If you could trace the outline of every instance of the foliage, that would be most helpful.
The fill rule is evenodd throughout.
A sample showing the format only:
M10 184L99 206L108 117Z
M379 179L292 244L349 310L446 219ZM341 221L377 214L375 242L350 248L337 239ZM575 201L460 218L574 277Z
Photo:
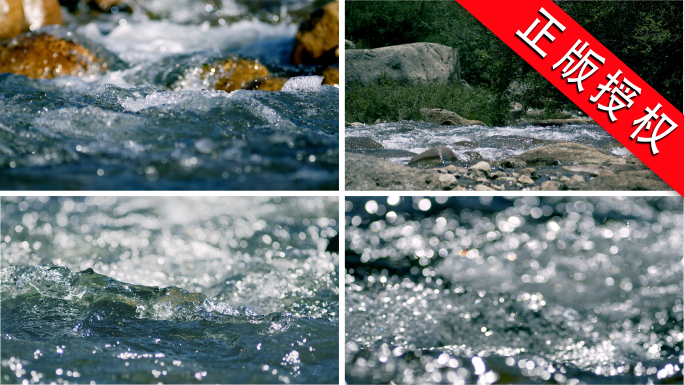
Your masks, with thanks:
M487 120L498 125L506 122L510 102L518 102L526 107L541 108L553 111L576 108L565 96L535 71L455 1L435 2L404 1L399 2L375 1L346 1L345 36L360 48L371 48L419 42L432 42L458 48L462 77L471 85L481 89L487 89L494 101L487 108L490 115L485 119L466 116L471 119ZM557 1L558 5L676 107L682 110L683 97L682 90L682 19L683 9L681 1L642 2L614 1ZM369 96L375 93L369 89L365 93ZM518 84L518 89L512 89L511 84ZM382 100L377 100L378 106L383 105ZM420 107L438 107L426 104ZM373 90L382 85L372 85Z
M496 100L493 94L485 89L475 88L471 89L455 85L430 85L412 86L400 84L385 79L375 84L362 85L356 84L347 86L345 92L345 120L352 122L374 123L378 118L382 121L415 120L421 120L420 109L425 107L446 109L454 112L468 119L480 120L488 124L492 124L490 117L494 115Z

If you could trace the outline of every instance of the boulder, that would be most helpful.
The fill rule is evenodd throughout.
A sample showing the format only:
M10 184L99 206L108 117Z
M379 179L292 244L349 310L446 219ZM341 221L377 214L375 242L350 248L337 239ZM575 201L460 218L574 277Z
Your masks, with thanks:
M397 82L412 85L435 83L445 84L451 81L456 82L460 81L460 67L457 49L433 43L414 43L409 44L370 49L351 49L345 51L345 79L346 84L357 83L365 84L376 82L384 77Z
M562 142L531 150L519 155L514 158L505 160L501 163L505 164L509 163L514 164L518 161L523 161L527 164L532 165L559 165L586 164L600 164L607 161L611 163L619 164L620 163L624 164L626 160L614 156L608 155L594 148L585 145L569 142Z
M444 190L437 177L436 173L396 164L388 161L360 154L356 154L347 152L345 155L345 187L347 191L408 191L431 190Z
M524 185L527 185L534 184L534 181L530 176L526 175L522 175L516 180L520 183Z
M0 73L11 73L24 75L31 78L52 78L60 76L81 76L89 72L101 70L107 66L95 54L80 44L45 33L26 33L13 39L0 42Z
M560 189L561 183L556 181L546 181L541 184L541 191L556 191Z
M345 50L352 49L356 49L356 45L354 43L349 40L345 40Z
M586 184L583 188L584 190L603 191L670 191L674 190L651 170L642 170L640 171L624 171L614 175L601 175Z
M475 192L476 191L497 191L497 190L493 188L483 184L479 184L474 187Z
M258 62L253 60L232 58L228 58L220 62L205 67L201 75L203 78L212 77L216 78L215 89L229 92L244 88L251 82L261 78L266 78L270 77L270 72L265 66Z
M421 108L420 112L423 120L441 125L454 125L459 126L478 125L487 127L487 125L480 121L466 119L451 111L441 109Z
M450 149L444 146L437 146L421 153L415 156L410 160L408 164L412 164L417 163L423 161L438 160L456 160L458 159L454 152Z
M4 0L0 2L0 40L11 38L16 36L25 30L24 11L21 0Z
M301 24L296 36L295 43L291 55L291 64L323 65L335 63L339 61L339 1L329 3L310 14L305 21Z
M447 174L438 174L437 178L443 190L451 190L457 187L458 186L458 182L455 176L451 174L445 173Z
M488 178L490 175L491 171L491 167L488 162L482 161L470 167L470 170L472 174L476 177L483 177Z
M28 30L35 31L40 28L47 25L63 25L60 5L58 0L22 0L24 11L24 16Z
M283 85L287 82L288 78L280 77L271 77L258 78L247 83L243 89L250 90L255 90L270 91L270 92L282 90Z

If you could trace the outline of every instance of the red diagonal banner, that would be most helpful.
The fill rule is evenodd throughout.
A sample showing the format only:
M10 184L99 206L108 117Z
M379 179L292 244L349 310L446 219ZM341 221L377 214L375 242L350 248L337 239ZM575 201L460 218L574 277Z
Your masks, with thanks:
M652 88L560 8L550 0L500 1L466 0L455 0L459 3L608 132L680 194L684 195L684 182L679 166L679 152L683 143L684 127L677 128L684 123L684 116L662 96Z

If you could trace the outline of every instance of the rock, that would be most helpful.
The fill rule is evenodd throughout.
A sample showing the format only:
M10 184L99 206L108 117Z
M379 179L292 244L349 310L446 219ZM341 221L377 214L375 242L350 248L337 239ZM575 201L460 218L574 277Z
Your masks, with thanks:
M561 183L560 183L556 181L546 181L541 184L541 190L544 191L556 191L560 189Z
M348 153L345 153L345 187L347 191L377 191L381 190L402 191L443 190L436 173L400 165L384 160L360 154Z
M345 137L345 149L349 151L357 151L376 150L380 150L384 148L381 144L377 142L370 138L364 137Z
M505 160L501 162L501 165L508 168L515 168L526 167L527 163L526 162L519 159L512 158L514 159L511 159Z
M107 65L82 45L44 33L27 33L0 43L0 73L11 73L24 75L30 78L39 78L46 79L62 76L81 76L89 72L102 70Z
M381 120L379 119L375 119L377 120L373 123L376 124L380 124L381 122Z
M524 168L518 171L519 174L522 175L526 175L531 177L535 170L535 169L530 167L528 168Z
M338 85L339 83L339 69L337 68L328 66L323 69L318 75L323 76L324 80L323 80L322 84L333 85L331 86Z
M440 174L437 178L443 190L451 190L457 186L458 186L458 182L455 176L450 174Z
M456 156L451 149L444 146L437 146L417 155L410 160L408 164L413 164L419 162L429 160L435 160L439 159L443 161L446 160L457 160Z
M565 165L580 164L600 164L607 161L617 164L624 164L625 160L604 153L596 149L580 144L568 142L564 142L546 146L531 150L519 155L512 159L505 160L504 162L513 162L521 160L530 165L556 165L561 164Z
M301 24L296 36L296 40L291 55L291 64L323 65L336 63L339 59L339 1L329 3L310 14L305 21Z
M378 150L371 150L366 154L378 158L386 159L397 158L411 158L417 154L409 151L397 149L382 149Z
M520 183L524 185L534 184L534 181L527 175L522 175L516 180Z
M602 175L587 183L584 190L603 191L670 191L673 189L651 170L642 170L640 171L627 171L621 172L615 175Z
M94 9L105 12L110 12L112 7L117 6L121 10L130 10L126 0L87 0L86 2Z
M494 184L489 185L489 187L493 190L499 191L503 191L506 189L502 186L501 186Z
M63 25L60 5L58 0L22 0L24 11L24 16L28 30L35 31L40 28L47 25Z
M475 192L476 191L496 191L495 189L486 185L482 184L479 184L474 187Z
M376 82L382 78L413 86L421 84L436 83L445 84L451 81L458 82L461 76L457 49L433 43L414 43L366 50L356 49L345 50L345 80L346 84L357 83L366 84Z
M21 0L2 0L0 3L0 40L2 40L14 37L20 34L25 29L24 12L23 6Z
M570 181L570 178L566 176L561 176L559 179L559 181L564 183Z
M452 174L456 174L458 170L456 166L452 165L449 165L442 170L445 170L447 173Z
M207 66L203 70L203 77L216 77L215 89L230 92L240 89L245 88L249 83L258 79L271 77L268 69L260 63L253 60L232 58L228 58L220 62Z
M269 76L264 78L258 78L248 83L242 88L248 90L257 90L268 91L273 92L282 90L283 85L287 82L288 78L280 77L273 77Z
M581 190L585 189L585 182L584 178L578 175L573 175L573 177L567 182L564 185L565 188L571 190Z
M475 164L476 165L470 167L470 172L474 175L478 177L484 177L489 178L491 171L491 166L486 162L482 161Z
M454 125L458 126L479 125L487 127L487 125L480 121L466 119L451 111L441 109L421 108L420 112L423 120L442 125Z
M605 168L595 164L588 164L584 165L569 166L563 167L563 170L568 171L574 173L583 173L588 174L594 176L605 174L615 174L612 170Z
M483 159L482 155L477 152L471 151L467 151L469 152L465 152L465 155L469 158L466 160L471 161L481 160Z
M357 126L364 125L364 123L357 122L353 122L348 125L350 126Z
M345 50L350 49L356 49L356 45L352 42L348 40L345 40Z

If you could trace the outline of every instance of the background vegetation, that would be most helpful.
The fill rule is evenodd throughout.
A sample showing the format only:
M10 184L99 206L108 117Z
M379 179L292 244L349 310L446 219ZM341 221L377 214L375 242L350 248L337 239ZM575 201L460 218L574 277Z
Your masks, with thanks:
M545 117L555 116L562 109L577 110L577 107L455 1L348 1L345 5L346 16L345 39L350 40L359 48L371 48L419 42L434 42L459 49L462 78L472 86L473 90L455 90L456 84L414 88L382 80L378 84L347 86L345 99L348 121L371 122L375 120L418 119L420 107L443 108L462 114L465 118L482 120L489 124L505 124L508 119L511 102L520 102L524 108L544 108ZM670 102L681 111L683 103L682 46L682 27L683 1L556 1L559 6ZM513 81L518 87L511 87ZM470 103L466 108L462 103Z

